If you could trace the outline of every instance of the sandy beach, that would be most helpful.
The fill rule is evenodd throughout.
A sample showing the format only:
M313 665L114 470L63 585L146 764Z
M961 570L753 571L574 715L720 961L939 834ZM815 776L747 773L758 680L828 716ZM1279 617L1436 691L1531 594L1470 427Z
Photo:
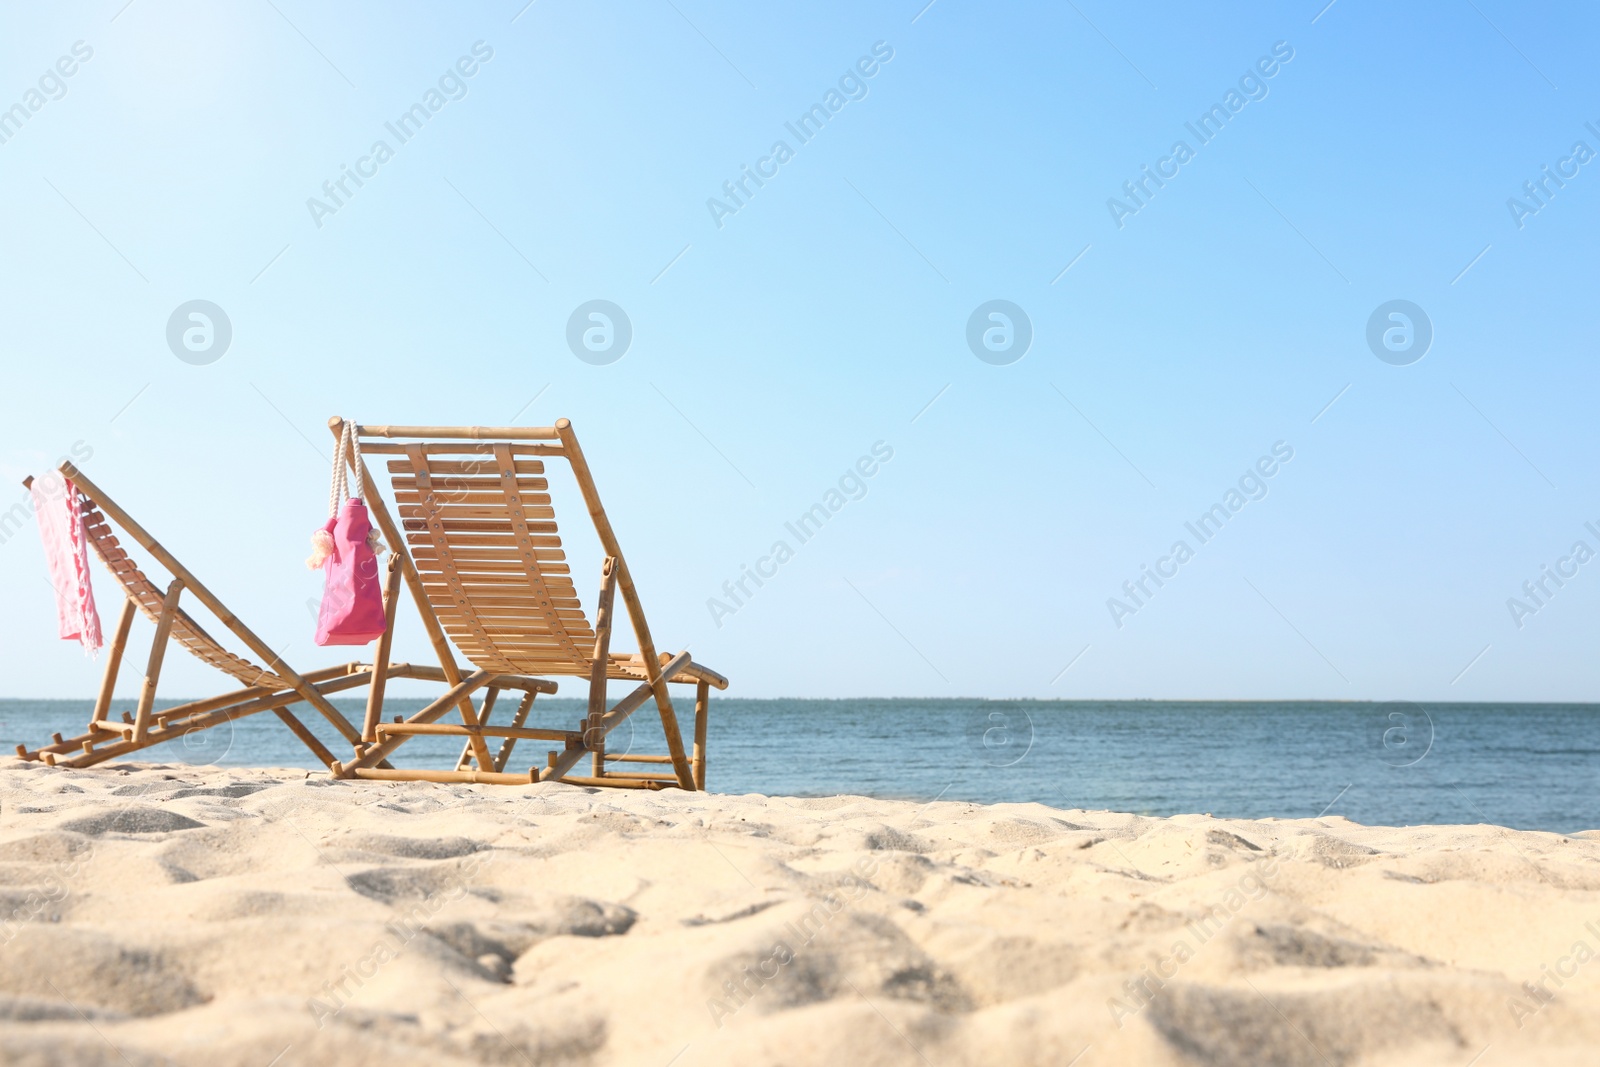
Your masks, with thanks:
M1196 815L1165 819L1044 807L591 790L559 785L508 788L338 782L304 771L222 770L145 763L76 772L13 763L0 779L0 1062L103 1064L724 1064L1577 1064L1594 1062L1600 1021L1600 834L1520 833L1493 827L1366 828L1341 819L1234 821Z

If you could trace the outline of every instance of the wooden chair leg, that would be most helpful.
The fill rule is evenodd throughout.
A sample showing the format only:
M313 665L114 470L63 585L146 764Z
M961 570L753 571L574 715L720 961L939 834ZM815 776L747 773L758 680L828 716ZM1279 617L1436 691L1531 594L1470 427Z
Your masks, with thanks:
M109 711L115 684L137 606L130 596L125 599L114 632L89 728L91 733L97 728L97 724L106 720Z
M521 728L528 717L537 693L529 689L524 695L513 717L511 724L513 728ZM503 740L495 759L494 771L499 772L504 772L517 740L514 736Z
M567 419L563 418L555 421L554 428L591 516L603 549L614 560L618 587L632 623L637 643L660 715L675 773L680 787L686 790L693 790L693 778L674 709L656 657L656 649L635 587L612 528L603 508L587 462Z
M405 722L426 724L434 722L454 707L462 712L463 717L472 719L465 725L476 725L476 709L465 698L487 685L494 676L489 670L478 670L469 675L440 697L409 717ZM403 735L382 741L374 746L367 746L365 751L349 764L337 762L329 766L336 778L351 778L356 768L382 767L381 761L408 739ZM474 753L477 757L482 740L481 734L475 737ZM480 765L487 765L491 759L485 754Z
M148 735L151 715L158 681L178 604L184 585L183 579L174 578L168 588L157 624L134 719L133 740L142 742Z
M698 682L696 692L694 741L692 764L696 789L702 791L706 789L706 747L708 719L709 683L703 680Z
M468 736L467 747L480 771L488 772L492 769L493 759L488 749L487 744L481 733L474 732ZM470 695L472 690L468 689L457 705L464 726L473 727L481 725L477 710ZM492 703L487 703L486 710L492 707Z
M616 728L656 695L656 687L646 680L610 709L602 719L598 731L602 737ZM571 742L565 750L560 752L551 751L547 768L538 774L538 781L564 779L583 755L592 751L587 741ZM682 762L683 774L678 774L675 766L674 777L679 787L689 791L694 791L693 779L679 736L678 741L679 751L675 762ZM688 652L684 650L662 667L658 676L670 677L691 662ZM582 780L591 784L602 781L599 777Z
M372 744L377 742L376 727L381 717L388 665L390 660L401 572L400 557L397 553L391 555L384 584L385 628L378 641L375 656L373 679L369 691L361 739L363 743Z
M298 718L284 708L274 708L274 713L316 757L320 761L331 770L337 759Z
M488 726L500 689L491 686L486 692L478 718L479 724ZM456 764L456 770L461 771L467 770L473 757L473 747L470 739L464 743ZM485 768L480 766L479 770L499 770L497 766Z
M659 670L658 665L656 677L652 681L652 690L661 720L671 760L680 788L691 791L695 788L693 774L684 748L681 730L668 692L666 678ZM650 665L646 663L646 671L650 670Z
M609 664L609 646L612 627L613 603L616 584L616 558L606 557L602 567L602 581L596 614L595 631L596 636L593 648L587 716L585 724L585 744L593 752L592 775L597 778L605 776L605 733L600 726L606 710L607 671Z

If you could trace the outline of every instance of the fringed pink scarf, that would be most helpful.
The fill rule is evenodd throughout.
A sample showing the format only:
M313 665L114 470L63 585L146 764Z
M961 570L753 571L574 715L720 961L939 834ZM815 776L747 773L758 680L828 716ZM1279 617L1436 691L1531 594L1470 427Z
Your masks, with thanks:
M79 494L72 482L53 472L32 481L30 492L43 543L51 583L56 590L60 638L68 640L77 640L88 654L96 654L104 643L90 578L87 537L81 511Z

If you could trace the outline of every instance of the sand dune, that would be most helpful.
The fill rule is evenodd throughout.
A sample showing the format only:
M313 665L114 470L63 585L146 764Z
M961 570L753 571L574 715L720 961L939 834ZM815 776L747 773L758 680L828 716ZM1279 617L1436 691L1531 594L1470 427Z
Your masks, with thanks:
M560 785L510 789L331 782L325 775L136 764L77 773L14 763L0 778L0 1062L114 1064L670 1064L1439 1065L1594 1064L1600 1042L1600 833L1570 836L1479 827L1368 828L1337 819L1245 822L1196 816L1162 819L1041 807L596 791Z

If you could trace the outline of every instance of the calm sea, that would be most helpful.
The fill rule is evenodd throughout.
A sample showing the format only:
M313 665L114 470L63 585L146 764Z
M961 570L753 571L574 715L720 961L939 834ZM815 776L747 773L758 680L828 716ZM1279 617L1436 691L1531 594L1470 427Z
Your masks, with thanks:
M1204 813L1236 818L1342 816L1366 824L1482 823L1566 832L1600 828L1600 705L1281 702L1114 702L881 699L815 700L720 699L712 695L707 786L715 792L805 795L860 794L874 797L985 802L1036 801L1051 805L1161 815ZM315 760L269 712L194 735L141 754L142 759L233 766L315 767ZM35 745L55 731L81 733L91 707L88 701L0 701L0 736L8 752L19 740ZM611 737L613 751L663 752L659 722L649 705ZM452 766L461 742L419 736L396 754L396 765ZM575 726L583 711L579 700L540 698L532 725ZM336 753L347 751L315 713L300 705L296 711ZM508 770L545 761L538 742L522 741ZM390 713L410 713L424 702L390 700ZM361 700L334 701L358 722ZM679 714L687 726L693 707L685 701Z

